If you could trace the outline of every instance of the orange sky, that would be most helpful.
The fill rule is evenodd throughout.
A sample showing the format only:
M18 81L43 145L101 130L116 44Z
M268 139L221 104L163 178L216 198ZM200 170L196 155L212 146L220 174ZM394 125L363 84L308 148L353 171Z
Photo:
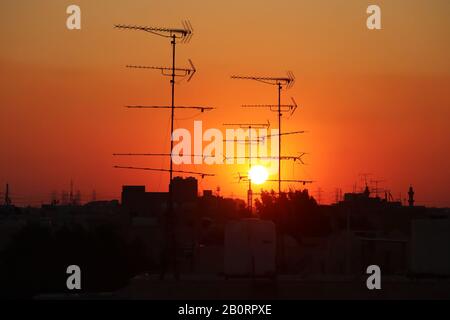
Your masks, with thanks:
M112 28L115 23L167 26L181 26L180 21L189 17L196 31L190 43L178 46L177 61L182 68L191 57L199 71L190 83L182 82L177 88L176 100L181 105L212 105L218 109L193 119L194 111L177 112L176 127L192 128L194 119L203 120L205 128L223 128L222 122L271 121L275 128L276 116L268 111L242 111L241 104L276 103L276 89L259 83L230 80L230 74L284 75L285 70L292 70L298 78L295 86L283 94L285 104L292 95L303 107L283 125L285 130L308 130L306 135L285 138L285 154L308 151L307 166L284 164L284 177L315 180L312 191L322 188L324 202L333 200L336 187L350 192L356 182L360 185L359 173L373 173L369 178L386 180L379 186L391 189L394 197L405 196L410 183L415 186L418 203L449 206L450 157L450 41L449 0L345 1L324 0L284 1L172 1L116 0L74 1L2 0L0 7L0 34L2 41L0 55L0 191L8 181L17 202L48 201L53 190L68 189L71 178L86 198L96 189L99 198L118 197L122 184L145 184L148 190L166 190L168 175L112 169L113 164L167 167L168 159L118 159L111 156L112 152L169 152L169 112L126 110L121 107L128 104L170 104L169 81L156 72L124 69L125 64L165 65L170 63L170 46L168 40L140 32L119 31ZM233 178L240 169L235 166L184 166L180 168L213 172L218 176L200 181L200 189L221 187L223 195L244 196L246 185ZM66 30L66 6L77 3L82 9L82 31ZM368 4L381 5L383 31L369 31L365 25Z

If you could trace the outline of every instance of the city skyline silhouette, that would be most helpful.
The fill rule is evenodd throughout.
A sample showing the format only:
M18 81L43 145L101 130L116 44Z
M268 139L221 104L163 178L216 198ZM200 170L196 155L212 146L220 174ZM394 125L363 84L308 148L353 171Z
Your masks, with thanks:
M410 184L417 190L417 203L429 206L448 206L448 143L449 67L447 56L446 21L442 15L448 3L425 5L409 1L407 14L402 3L384 4L387 15L383 30L371 31L365 27L365 13L363 6L355 1L342 5L286 2L281 10L270 10L274 2L253 11L254 3L205 4L198 2L177 7L177 16L167 16L172 6L135 1L130 6L116 0L102 6L83 4L83 25L81 30L67 30L64 23L64 5L33 1L24 6L5 2L2 17L3 33L15 18L15 34L5 34L5 45L0 56L4 69L1 79L2 94L1 147L5 151L0 161L0 183L2 192L6 183L10 184L12 197L19 204L38 204L49 201L52 191L69 190L69 183L72 178L86 199L95 190L103 198L118 198L122 184L142 184L155 191L167 190L166 175L113 170L114 159L109 156L115 152L167 152L169 141L167 112L124 112L122 106L132 104L170 104L170 87L157 73L124 69L125 64L165 65L170 63L170 46L165 40L143 34L117 31L110 28L113 23L128 23L178 26L188 16L195 26L196 34L188 45L179 45L177 67L184 67L191 58L199 70L191 83L177 85L177 101L186 105L213 105L217 110L197 116L209 128L222 128L223 121L243 120L276 122L276 115L240 109L241 104L277 103L276 93L256 83L245 83L229 80L230 73L268 75L284 74L284 70L293 70L297 78L296 86L284 94L283 103L290 103L289 97L294 96L302 107L292 119L284 121L286 130L307 130L308 134L293 139L285 138L286 153L308 152L307 166L284 166L283 175L315 180L313 191L321 187L323 203L332 203L336 188L352 192L356 182L361 190L360 173L370 172L373 180L384 180L383 187L391 190L395 198L404 198ZM201 189L221 189L224 195L246 198L246 187L235 182L232 175L244 168L180 166L179 170L214 171L217 176L201 183ZM191 128L196 111L179 111L174 127ZM133 166L162 167L162 159L134 159ZM267 183L263 189L276 188L276 183ZM272 14L278 23L270 24ZM47 18L42 20L37 17L45 13ZM26 28L33 21L36 28ZM232 16L238 22L232 25Z

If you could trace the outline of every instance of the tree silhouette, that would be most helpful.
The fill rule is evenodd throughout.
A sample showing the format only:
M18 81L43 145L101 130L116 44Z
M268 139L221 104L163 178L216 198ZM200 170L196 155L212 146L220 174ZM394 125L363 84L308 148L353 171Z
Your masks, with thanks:
M308 189L302 190L291 190L287 193L283 193L278 197L273 190L269 192L262 190L260 199L256 199L256 206L257 212L262 219L272 220L277 226L278 230L295 238L300 241L302 237L309 236L323 236L329 234L331 229L329 220L318 205L315 199L308 194Z

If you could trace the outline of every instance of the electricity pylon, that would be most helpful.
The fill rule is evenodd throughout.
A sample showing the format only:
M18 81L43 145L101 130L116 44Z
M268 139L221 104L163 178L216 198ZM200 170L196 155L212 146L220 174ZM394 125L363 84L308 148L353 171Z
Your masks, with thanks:
M230 77L233 79L254 80L260 82L271 85L277 86L278 90L278 105L251 105L253 106L246 105L243 107L262 107L269 108L270 110L278 113L278 126L280 135L278 140L278 155L281 156L281 132L281 118L283 112L290 112L291 116L298 106L292 98L293 104L291 105L281 105L281 91L283 88L288 89L292 87L295 82L295 78L292 72L287 71L287 77L271 77L249 76L238 76L234 75ZM281 157L278 160L278 192L281 196Z

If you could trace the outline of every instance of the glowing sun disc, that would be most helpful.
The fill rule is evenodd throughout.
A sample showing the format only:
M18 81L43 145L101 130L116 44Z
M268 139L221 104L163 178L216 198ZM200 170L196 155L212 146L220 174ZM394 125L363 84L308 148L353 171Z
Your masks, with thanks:
M264 167L260 165L252 166L249 172L249 177L251 180L251 182L258 185L264 183L267 179L269 175L267 169Z

